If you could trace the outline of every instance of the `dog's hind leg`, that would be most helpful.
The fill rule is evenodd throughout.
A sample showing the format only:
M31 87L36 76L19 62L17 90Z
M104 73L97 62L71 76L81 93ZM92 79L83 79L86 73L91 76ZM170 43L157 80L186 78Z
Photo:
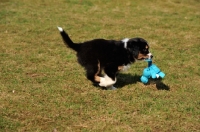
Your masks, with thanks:
M100 77L100 81L99 86L104 87L108 88L106 89L111 89L112 90L117 89L113 86L116 82L116 78L114 79L110 78L107 74L103 77Z
M116 78L116 74L118 70L118 67L108 66L107 67L106 66L104 70L106 74L104 77L100 77L100 81L99 85L105 87L109 89L115 89L113 86L113 84L115 84L117 79Z
M100 81L100 76L99 76L101 73L100 64L99 61L97 65L88 65L86 66L87 78L93 82L94 83L99 83Z

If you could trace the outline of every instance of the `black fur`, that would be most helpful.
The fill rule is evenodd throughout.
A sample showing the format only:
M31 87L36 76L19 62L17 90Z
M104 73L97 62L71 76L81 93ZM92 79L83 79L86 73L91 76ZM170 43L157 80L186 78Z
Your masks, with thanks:
M143 59L147 58L147 55L149 52L147 47L149 47L145 39L139 38L134 38L130 39L127 43L127 48L124 47L124 42L122 41L110 40L100 39L96 39L89 41L88 41L81 43L74 43L69 37L67 33L63 30L64 31L60 31L60 33L67 47L69 47L77 52L77 54L78 62L85 68L86 72L87 78L93 82L97 82L96 81L94 77L97 73L100 74L102 69L111 79L115 80L117 72L119 71L119 66L122 66L130 64L135 62L136 59ZM144 55L140 58L138 58L139 54Z

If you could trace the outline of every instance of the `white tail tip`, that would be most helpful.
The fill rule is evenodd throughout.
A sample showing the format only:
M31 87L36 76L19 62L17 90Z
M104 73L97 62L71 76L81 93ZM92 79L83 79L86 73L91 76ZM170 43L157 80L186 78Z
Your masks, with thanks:
M59 27L57 27L60 32L63 32L63 28Z

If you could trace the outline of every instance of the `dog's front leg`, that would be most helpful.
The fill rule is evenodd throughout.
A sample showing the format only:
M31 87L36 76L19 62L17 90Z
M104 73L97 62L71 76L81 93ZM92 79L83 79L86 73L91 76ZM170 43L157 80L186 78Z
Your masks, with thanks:
M126 64L128 65L118 66L118 71L126 71L130 68L130 64Z

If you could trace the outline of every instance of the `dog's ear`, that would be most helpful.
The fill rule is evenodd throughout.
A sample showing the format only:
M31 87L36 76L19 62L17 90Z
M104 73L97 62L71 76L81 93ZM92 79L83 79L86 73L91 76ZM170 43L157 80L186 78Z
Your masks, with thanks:
M129 53L131 53L134 58L138 58L137 57L139 53L139 47L137 43L137 41L133 40L129 41L127 43L127 49Z
M138 49L139 51L139 46L138 39L136 38L132 38L134 39L130 39L127 43L127 48L130 49Z
M130 39L127 43L127 49L128 47L131 48L140 48L137 50L141 50L144 49L147 45L148 47L148 43L145 39L141 38L134 38Z

